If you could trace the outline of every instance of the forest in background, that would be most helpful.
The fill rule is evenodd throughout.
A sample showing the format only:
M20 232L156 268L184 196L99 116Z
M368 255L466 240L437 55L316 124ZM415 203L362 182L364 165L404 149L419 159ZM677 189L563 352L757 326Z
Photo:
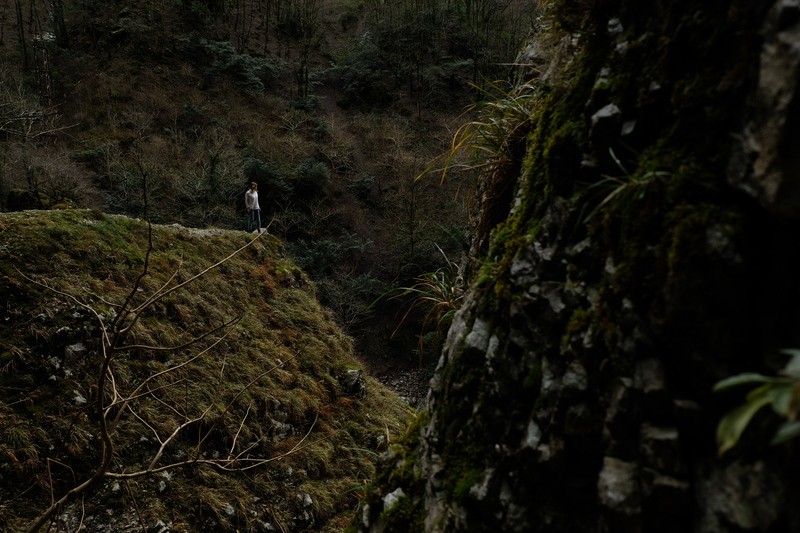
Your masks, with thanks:
M0 11L0 209L91 207L162 223L244 229L243 194L250 180L260 183L262 214L272 233L286 240L288 253L316 280L319 298L358 341L360 354L403 363L422 361L417 336L425 333L430 360L439 343L436 323L424 323L425 308L416 308L403 323L405 330L388 340L410 303L384 299L372 306L380 296L433 279L450 288L458 281L454 266L467 246L468 211L475 177L466 172L442 182L435 173L422 180L415 179L449 148L470 104L498 92L537 12L537 1L495 0L372 2L305 0L185 1L3 0Z

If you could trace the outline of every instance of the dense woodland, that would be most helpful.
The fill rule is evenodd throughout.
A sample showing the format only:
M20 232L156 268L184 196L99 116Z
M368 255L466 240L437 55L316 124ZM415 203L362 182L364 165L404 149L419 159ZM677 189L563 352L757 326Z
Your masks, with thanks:
M91 207L163 223L245 229L244 192L251 179L260 183L262 216L273 234L286 239L289 252L317 282L321 299L350 331L363 340L362 351L380 361L418 362L420 345L434 360L441 329L424 322L425 308L415 307L389 345L386 340L413 302L387 299L439 273L451 286L457 283L456 267L467 245L467 219L474 179L467 171L441 182L435 158L446 152L470 105L504 89L517 52L537 12L531 1L397 2L354 3L323 0L279 1L29 1L5 1L0 8L1 90L0 209ZM428 344L416 342L419 334L428 335Z

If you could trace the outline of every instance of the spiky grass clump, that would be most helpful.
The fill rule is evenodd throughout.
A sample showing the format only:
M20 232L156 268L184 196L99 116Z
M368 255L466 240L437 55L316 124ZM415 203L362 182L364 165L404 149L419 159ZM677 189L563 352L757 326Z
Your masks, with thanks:
M395 334L416 310L424 311L419 338L419 366L422 367L423 347L427 332L432 330L435 335L441 336L452 321L453 316L460 306L464 291L464 281L459 271L458 265L447 257L445 253L437 246L438 250L444 259L445 265L435 271L420 274L414 279L415 283L408 287L399 287L392 298L405 300L406 309L395 330Z

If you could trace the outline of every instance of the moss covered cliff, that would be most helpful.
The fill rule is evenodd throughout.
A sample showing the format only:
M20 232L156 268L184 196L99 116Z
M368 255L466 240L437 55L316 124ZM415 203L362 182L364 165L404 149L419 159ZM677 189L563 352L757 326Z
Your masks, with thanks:
M800 526L797 510L788 503L799 494L790 444L769 448L769 428L752 429L733 452L718 457L714 431L721 416L741 398L712 393L714 383L742 370L775 373L784 363L779 350L797 345L798 282L795 274L800 256L796 168L798 43L800 12L792 1L589 1L549 1L529 46L520 56L517 90L488 107L484 123L505 124L478 148L494 147L483 184L471 290L451 329L432 384L424 421L391 451L354 525L360 531L551 531L555 532L796 531Z
M74 487L97 478L58 509L51 522L53 530L124 531L340 531L349 520L356 498L373 471L376 453L403 431L410 414L398 397L359 371L350 340L316 299L313 283L281 252L282 242L264 233L259 237L243 232L155 225L151 235L145 222L85 210L5 212L0 221L0 531L28 530L35 517ZM110 464L99 472L106 455Z

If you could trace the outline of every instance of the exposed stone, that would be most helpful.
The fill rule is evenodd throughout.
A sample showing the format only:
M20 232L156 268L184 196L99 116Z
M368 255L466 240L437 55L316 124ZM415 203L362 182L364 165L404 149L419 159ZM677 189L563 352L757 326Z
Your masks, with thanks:
M482 354L485 353L490 338L489 323L481 319L477 319L472 326L472 328L466 337L464 343L465 343L464 350L471 350Z
M633 134L636 128L636 120L628 120L623 123L621 127L621 132L620 132L623 137Z
M288 438L296 433L295 427L288 423L282 422L273 418L267 417L269 423L267 432L272 442L277 443L284 441Z
M405 497L405 493L401 487L399 487L383 497L383 511L391 511L400 499Z
M795 148L800 142L800 115L797 111L800 103L800 18L796 0L779 0L773 5L764 28L758 86L747 124L739 137L739 148L733 154L729 168L729 181L758 199L767 209L779 215L795 217L800 216L800 183L794 178L800 171L800 153Z
M534 420L530 420L526 429L524 437L521 444L521 448L528 448L535 449L539 445L542 435L541 430Z
M297 496L299 501L302 503L303 507L307 508L312 506L313 504L313 499L310 494L309 494L305 492L303 493L299 493Z
M611 103L606 105L599 110L594 113L591 118L591 122L593 127L597 126L600 123L607 120L621 116L621 111L617 105Z
M552 286L547 286L542 290L542 294L547 300L552 310L555 314L559 314L567 308L566 304L564 302L560 288L550 285Z
M366 383L364 379L362 370L355 370L351 369L346 371L340 378L339 380L345 394L352 396L362 398L366 393Z
M603 462L603 466L598 479L598 494L601 505L614 510L634 510L639 508L639 496L637 488L638 467L635 463L627 462L611 457L606 457Z
M641 430L641 450L644 464L655 469L660 472L670 474L675 474L683 471L678 431L674 428L667 428L644 424Z
M65 350L65 355L69 357L83 353L86 351L85 345L81 342L71 345L67 346Z
M484 472L480 481L480 482L470 487L469 492L471 497L478 501L485 499L489 493L489 485L495 470L490 468Z
M737 462L726 465L713 466L709 475L703 475L698 493L700 497L699 505L702 512L698 531L702 533L720 533L730 531L768 531L777 520L782 506L783 484L779 477L761 461L751 464Z
M613 18L608 20L607 29L609 36L616 36L621 34L624 30L622 23L619 18Z

